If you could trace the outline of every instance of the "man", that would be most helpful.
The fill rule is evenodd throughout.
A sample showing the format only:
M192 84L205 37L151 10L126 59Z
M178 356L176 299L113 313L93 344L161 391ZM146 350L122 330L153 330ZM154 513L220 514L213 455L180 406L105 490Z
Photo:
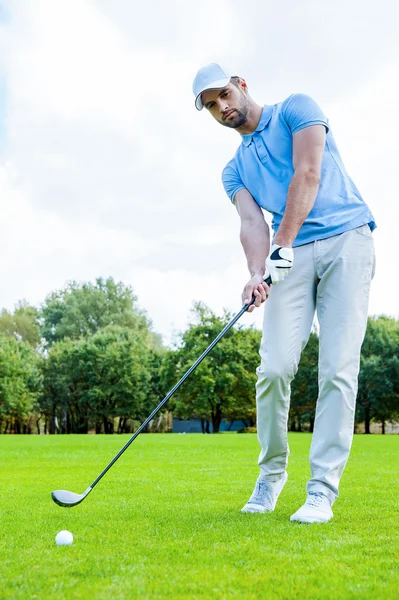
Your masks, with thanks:
M246 256L251 277L243 290L243 302L249 303L254 294L255 300L249 311L266 301L256 392L258 437L261 447L259 462L260 472L254 491L242 512L263 513L272 511L287 480L288 455L287 426L290 397L290 384L297 370L301 352L307 343L316 310L320 327L319 344L319 393L310 455L311 477L307 485L306 503L290 519L308 523L327 522L333 517L332 506L338 495L339 482L348 458L352 441L361 345L366 331L370 282L374 271L374 249L372 235L375 224L373 216L346 171L331 133L328 121L315 101L304 94L293 94L283 102L270 106L260 106L250 97L245 79L236 76L232 77L219 65L212 63L199 70L193 84L196 108L200 111L204 106L220 124L236 130L241 136L241 143L234 157L223 170L223 184L241 219L240 239ZM264 219L262 209L272 212L274 236L270 250L269 228ZM272 291L264 281L269 275L272 282Z

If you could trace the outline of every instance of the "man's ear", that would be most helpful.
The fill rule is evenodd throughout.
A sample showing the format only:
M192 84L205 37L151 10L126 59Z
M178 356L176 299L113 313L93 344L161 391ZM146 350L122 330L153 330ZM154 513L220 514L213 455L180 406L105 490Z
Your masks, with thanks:
M248 87L246 82L243 78L239 78L239 80L238 81L240 86L244 92L248 92Z

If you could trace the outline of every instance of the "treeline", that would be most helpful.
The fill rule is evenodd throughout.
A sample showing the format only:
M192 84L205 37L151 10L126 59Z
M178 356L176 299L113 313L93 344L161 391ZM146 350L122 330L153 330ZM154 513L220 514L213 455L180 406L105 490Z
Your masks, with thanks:
M219 317L200 302L193 307L191 323L172 349L165 348L144 311L140 309L132 289L111 279L104 280L100 278L94 284L73 282L63 289L50 294L39 309L20 302L13 313L3 310L0 314L0 433L130 433L144 420L217 335L232 317L228 312ZM254 427L256 422L255 387L261 331L238 324L231 329L172 398L166 409L176 417L201 419L203 430L218 432L222 420L242 420L247 428ZM383 317L369 318L366 337L362 350L356 422L363 423L367 434L373 421L381 423L383 433L387 422L399 420L399 320ZM297 431L313 429L317 389L318 337L314 331L302 355L298 373L293 383L289 427ZM167 419L160 416L150 430L168 429Z

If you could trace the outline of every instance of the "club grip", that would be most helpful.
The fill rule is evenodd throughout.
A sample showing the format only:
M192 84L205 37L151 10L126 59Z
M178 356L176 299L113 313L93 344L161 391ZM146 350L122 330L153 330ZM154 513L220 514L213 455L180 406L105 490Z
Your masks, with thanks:
M270 275L264 280L267 285L270 286L272 284L272 280Z
M255 295L252 295L252 297L250 303L244 306L246 307L243 308L248 309L255 301ZM269 286L273 283L272 282L271 276L268 276L265 280L264 278L265 283Z

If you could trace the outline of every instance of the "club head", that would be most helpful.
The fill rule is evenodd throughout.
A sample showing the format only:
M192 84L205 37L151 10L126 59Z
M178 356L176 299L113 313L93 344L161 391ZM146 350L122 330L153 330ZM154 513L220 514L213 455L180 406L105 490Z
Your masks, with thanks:
M79 495L69 491L61 490L57 490L52 492L52 498L54 502L60 506L65 507L71 507L75 506L83 501L90 492L92 488L90 486L84 493Z

